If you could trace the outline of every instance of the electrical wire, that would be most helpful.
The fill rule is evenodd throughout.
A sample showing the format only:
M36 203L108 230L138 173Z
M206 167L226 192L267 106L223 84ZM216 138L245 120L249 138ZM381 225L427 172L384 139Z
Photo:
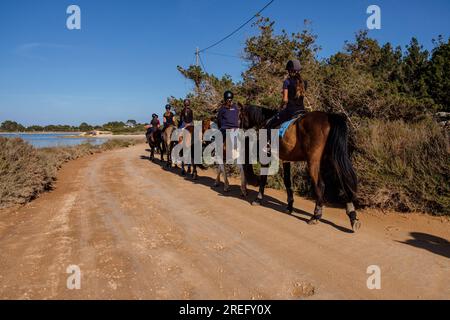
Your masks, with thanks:
M276 0L272 0L268 3L260 10L255 14L248 20L231 33L222 39L211 45L199 51L199 53L202 53L218 45L231 37L235 34L242 29L254 19L258 16Z

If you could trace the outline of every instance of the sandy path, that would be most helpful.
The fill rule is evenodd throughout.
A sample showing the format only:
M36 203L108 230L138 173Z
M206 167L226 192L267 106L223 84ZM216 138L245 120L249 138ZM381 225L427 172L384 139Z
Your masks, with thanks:
M305 223L314 207L312 201L296 198L296 208L302 208L292 216L281 213L280 201L284 203L285 193L270 190L268 207L253 207L239 197L239 189L236 185L230 194L224 195L217 189L213 189L209 172L200 172L200 181L189 181L140 157L147 155L142 144L131 148L99 154L69 163L61 170L56 189L23 208L0 211L0 298L39 299L117 299L295 299L308 297L316 299L419 298L450 299L450 223L447 219L418 215L385 214L367 210L360 215L364 226L358 234L349 234L349 223L343 210L326 208L325 222L317 226L309 226ZM370 264L380 266L382 273L382 290L367 289L367 268ZM77 264L82 271L81 290L68 290L66 267Z

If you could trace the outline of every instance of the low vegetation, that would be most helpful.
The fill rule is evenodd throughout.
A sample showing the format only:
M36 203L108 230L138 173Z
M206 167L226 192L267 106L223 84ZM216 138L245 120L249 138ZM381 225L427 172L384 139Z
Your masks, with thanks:
M102 125L94 126L86 123L82 123L78 126L62 125L50 125L44 126L34 125L26 127L19 123L9 120L5 120L0 125L0 132L25 132L29 133L54 132L81 132L102 131L106 131L116 135L129 134L142 134L145 130L145 124L141 124L134 120L129 120L126 122L119 121L109 122Z
M83 144L78 146L72 147L51 148L37 149L21 139L17 138L12 139L0 137L0 208L26 203L35 198L44 191L51 189L56 179L58 169L66 162L72 160L88 155L118 148L128 147L135 144L137 140L126 140L118 139L110 140L99 146L94 146L90 144Z

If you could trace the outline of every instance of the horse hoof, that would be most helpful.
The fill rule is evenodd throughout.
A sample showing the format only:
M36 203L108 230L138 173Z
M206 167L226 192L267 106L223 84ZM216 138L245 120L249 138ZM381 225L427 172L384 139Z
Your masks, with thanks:
M315 218L313 218L307 223L310 225L318 225L320 222L320 220Z
M361 227L361 222L358 220L356 220L352 222L352 228L354 233L356 233Z
M293 208L288 207L288 208L285 209L285 213L290 214L294 213L293 212Z
M259 199L255 200L252 204L252 206L261 206L262 204L262 200Z
M193 180L197 180L198 179L198 175L197 174L193 174L192 178Z
M230 188L229 187L225 187L224 190L225 194L226 193L230 192Z

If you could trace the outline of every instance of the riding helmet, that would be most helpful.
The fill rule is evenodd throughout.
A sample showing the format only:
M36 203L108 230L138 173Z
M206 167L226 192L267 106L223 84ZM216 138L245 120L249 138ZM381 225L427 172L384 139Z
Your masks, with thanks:
M234 98L234 94L230 91L226 91L224 94L224 101L231 100L235 99Z
M291 71L300 71L301 69L301 64L299 60L291 60L287 63L286 70Z
M170 104L167 104L165 107L166 110L170 110L172 108Z
M152 117L153 118L157 118L159 116L157 114L153 114Z

